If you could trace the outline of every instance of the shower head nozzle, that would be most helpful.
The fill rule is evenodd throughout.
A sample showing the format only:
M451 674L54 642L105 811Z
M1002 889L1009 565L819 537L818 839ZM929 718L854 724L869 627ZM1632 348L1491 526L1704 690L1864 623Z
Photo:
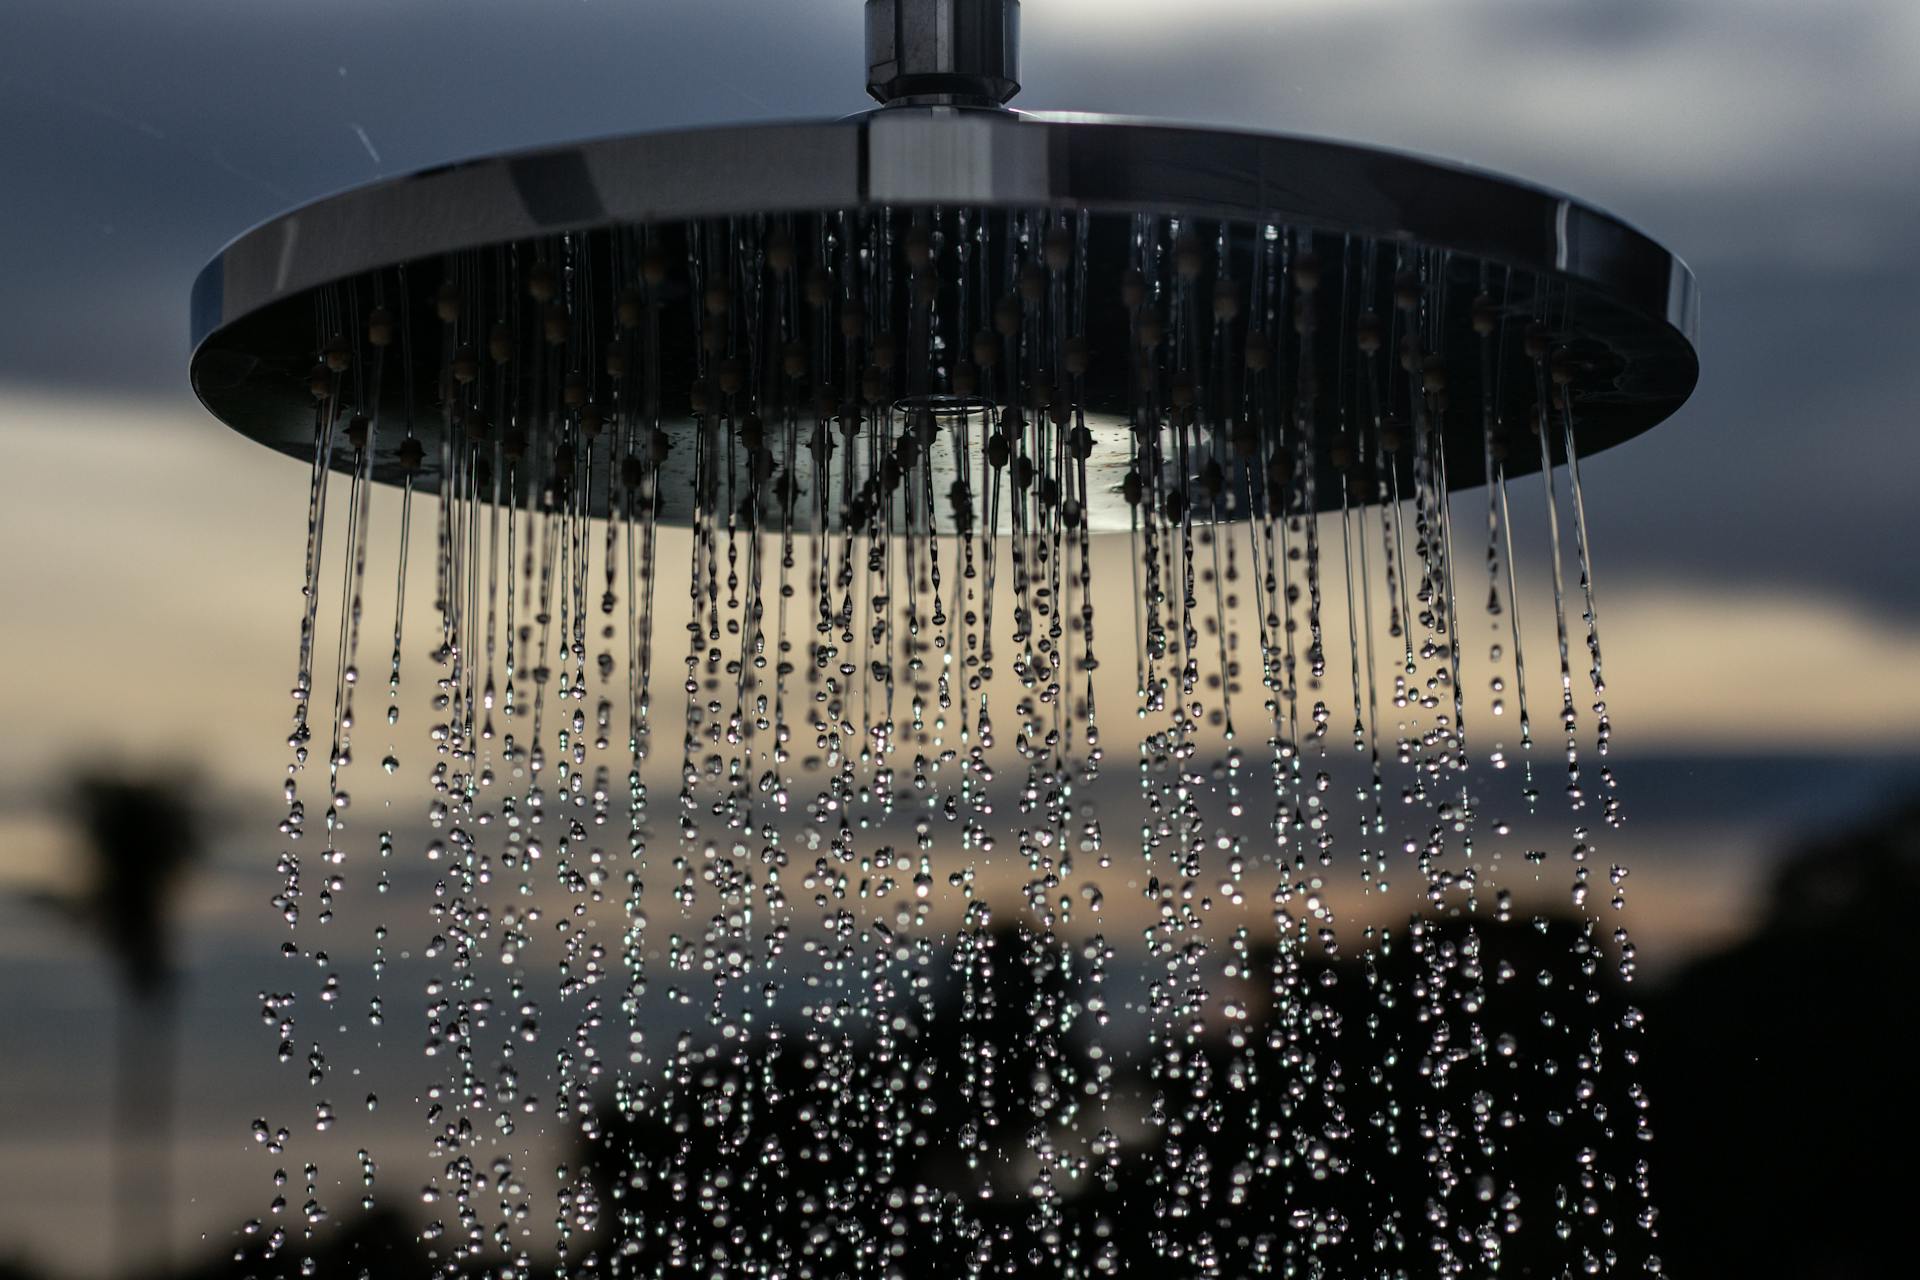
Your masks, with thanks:
M867 90L882 105L938 105L998 108L1019 92L1018 53L1019 0L866 0Z

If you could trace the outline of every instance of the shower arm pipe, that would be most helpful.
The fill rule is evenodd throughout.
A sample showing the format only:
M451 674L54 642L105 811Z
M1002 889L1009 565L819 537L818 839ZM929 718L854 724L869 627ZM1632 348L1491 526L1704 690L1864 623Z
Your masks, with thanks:
M999 110L1020 90L1018 60L1020 0L866 0L867 90L883 106L936 106Z

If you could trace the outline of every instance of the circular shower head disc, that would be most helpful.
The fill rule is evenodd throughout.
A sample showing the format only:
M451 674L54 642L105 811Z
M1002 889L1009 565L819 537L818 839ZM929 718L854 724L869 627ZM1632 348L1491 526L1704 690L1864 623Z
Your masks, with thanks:
M374 478L439 489L448 469L511 467L516 494L582 485L592 513L650 502L659 520L687 522L697 504L815 527L890 511L914 522L980 507L999 467L1097 529L1127 528L1132 502L1166 502L1224 517L1378 500L1431 461L1451 488L1481 484L1493 459L1513 475L1563 457L1562 411L1583 454L1616 445L1671 415L1696 384L1694 281L1683 263L1637 230L1571 199L1499 177L1370 148L1291 137L908 101L842 121L707 129L617 138L460 163L328 197L245 233L206 266L194 290L192 382L213 414L259 442L310 460L329 419L367 419Z

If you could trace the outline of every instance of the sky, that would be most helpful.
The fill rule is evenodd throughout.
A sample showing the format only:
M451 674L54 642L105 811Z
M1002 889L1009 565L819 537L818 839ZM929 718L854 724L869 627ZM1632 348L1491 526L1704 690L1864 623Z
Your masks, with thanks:
M105 1267L105 1244L61 1246L104 1187L107 976L83 938L34 902L71 880L76 839L58 817L59 788L82 761L193 770L212 816L214 859L189 894L189 1078L227 1090L196 1089L181 1159L206 1172L179 1218L182 1251L225 1238L265 1185L233 1101L276 1098L255 1076L269 1053L249 1006L270 948L271 829L297 610L304 469L226 432L197 406L186 383L187 293L197 269L235 234L291 205L344 187L495 149L700 123L849 114L862 108L859 5L852 0L336 0L324 6L181 0L168 4L15 0L0 53L0 279L0 546L0 1004L21 1034L0 1052L0 1245L80 1275ZM1645 229L1692 265L1703 293L1700 389L1672 422L1583 466L1607 627L1621 778L1634 814L1641 948L1655 970L1741 931L1765 887L1765 865L1795 839L1912 789L1920 767L1920 521L1910 488L1920 465L1910 372L1920 341L1920 76L1920 8L1902 0L1254 0L1026 0L1021 108L1112 112L1339 137L1460 160L1569 191Z

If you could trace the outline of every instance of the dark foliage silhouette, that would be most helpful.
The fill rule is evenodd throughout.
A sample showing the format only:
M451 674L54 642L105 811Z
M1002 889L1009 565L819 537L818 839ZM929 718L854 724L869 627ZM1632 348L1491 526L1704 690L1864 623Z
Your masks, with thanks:
M88 856L85 879L77 894L56 904L96 936L119 976L122 993L115 1030L115 1234L121 1270L129 1275L141 1263L166 1256L169 1222L176 967L173 952L173 909L192 864L202 853L193 813L180 797L187 792L179 779L96 773L80 777L69 800L73 821L83 835Z
M731 1268L823 1278L857 1271L905 1276L1020 1275L1062 1253L1086 1260L1085 1273L1276 1274L1316 1257L1324 1275L1423 1274L1441 1237L1471 1257L1484 1230L1497 1236L1505 1274L1556 1276L1581 1247L1633 1274L1642 1260L1628 1254L1642 1198L1629 1180L1607 1181L1592 1170L1632 1170L1641 1153L1627 1081L1607 1040L1626 1009L1602 956L1582 956L1584 930L1568 922L1490 923L1419 922L1373 962L1295 968L1304 1007L1266 999L1262 1017L1178 1028L1154 1051L1108 1043L1098 1062L1085 1027L1054 1026L1055 1012L1083 1002L1048 949L1005 933L976 941L955 968L992 960L985 981L949 985L917 1030L821 1047L787 1035L750 1049L714 1047L665 1104L609 1117L601 1141L580 1156L599 1182L604 1251L626 1250L621 1269L635 1275L704 1275ZM1271 952L1240 961L1248 1005L1259 1004L1273 969ZM1420 993L1452 972L1472 987L1428 1001ZM1576 1089L1601 1101L1602 1124L1574 1105Z
M1086 1275L1221 1276L1305 1274L1310 1253L1326 1276L1432 1275L1434 1239L1498 1224L1502 1275L1562 1277L1582 1247L1624 1276L1645 1270L1639 1187L1588 1175L1653 1159L1660 1259L1668 1275L1817 1278L1904 1275L1902 1163L1917 1146L1901 1051L1920 1036L1915 964L1904 927L1920 899L1920 805L1804 849L1781 863L1766 916L1753 936L1650 991L1643 1072L1658 1140L1640 1141L1643 1108L1618 1063L1639 1046L1618 1030L1628 995L1577 922L1416 921L1372 959L1287 966L1287 1000L1271 999L1273 952L1216 954L1211 1009L1150 1051L1137 1020L1095 1028L1083 954L1008 933L962 935L951 975L897 1004L873 1031L807 1039L788 1024L743 1047L717 1040L630 1110L604 1106L568 1166L590 1181L600 1229L569 1246L564 1274L682 1277L745 1273L794 1277L1028 1275L1071 1255ZM384 1210L352 1218L269 1261L246 1249L182 1274L189 1279L417 1280L448 1273L401 1213ZM1577 1088L1601 1105L1570 1107ZM1050 1164L1029 1155L1036 1134Z
M443 1272L419 1241L417 1229L405 1215L392 1209L377 1209L349 1219L337 1229L324 1232L312 1249L294 1245L270 1258L264 1258L257 1246L250 1246L175 1274L170 1280L281 1280L408 1280L424 1280Z
M1920 1122L1909 1105L1916 1075L1911 1054L1920 1037L1920 965L1913 946L1913 921L1920 906L1920 804L1910 804L1875 822L1807 845L1780 865L1767 913L1748 939L1687 969L1661 993L1653 1011L1658 1034L1649 1082L1657 1122L1656 1165L1670 1262L1676 1275L1796 1276L1808 1280L1912 1274L1913 1247L1905 1235L1914 1184L1912 1161L1920 1146Z

